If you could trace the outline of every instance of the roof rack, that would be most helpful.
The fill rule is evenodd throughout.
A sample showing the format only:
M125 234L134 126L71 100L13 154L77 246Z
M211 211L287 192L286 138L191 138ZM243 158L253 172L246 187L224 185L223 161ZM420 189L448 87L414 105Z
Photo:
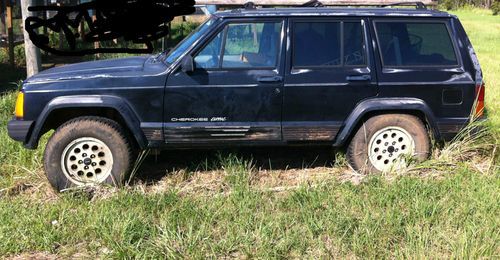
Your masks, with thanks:
M386 4L379 5L375 5L373 6L385 7L406 6L414 6L419 10L425 10L428 8L427 7L423 2L419 1L414 1L416 2L398 2ZM304 7L324 7L325 5L321 2L318 0L311 0L297 6ZM254 2L250 1L245 3L244 2L243 9L248 10L253 10L257 8L257 6ZM365 4L354 4L351 6L362 6ZM339 3L338 6L344 6L348 4L343 4ZM366 4L369 5L371 4Z
M379 6L381 7L385 7L402 6L415 6L417 10L418 9L427 9L427 6L422 2L418 2L419 1L415 2L402 2L392 3Z

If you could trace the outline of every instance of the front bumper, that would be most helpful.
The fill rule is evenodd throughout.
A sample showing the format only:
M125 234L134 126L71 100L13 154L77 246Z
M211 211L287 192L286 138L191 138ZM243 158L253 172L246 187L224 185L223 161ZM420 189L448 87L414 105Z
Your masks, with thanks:
M27 143L30 131L31 131L33 124L34 126L34 121L27 121L13 119L9 121L7 126L8 132L9 137L16 141Z

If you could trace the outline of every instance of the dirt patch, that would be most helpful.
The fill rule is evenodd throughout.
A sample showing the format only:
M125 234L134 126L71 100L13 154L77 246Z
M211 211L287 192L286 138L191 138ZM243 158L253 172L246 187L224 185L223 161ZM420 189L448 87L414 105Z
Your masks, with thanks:
M164 152L159 155L150 155L144 162L130 186L125 189L146 194L156 194L174 191L182 195L223 196L231 193L233 188L229 180L231 174L244 174L249 188L265 192L284 192L306 186L313 187L329 182L360 184L366 179L367 175L357 173L343 163L336 162L333 154L329 148L254 148L250 149L226 150L207 150L173 151ZM423 178L439 179L452 172L457 165L434 158L424 163L413 165L401 171L384 174L384 178L391 180L408 175ZM15 196L22 195L37 201L56 201L59 195L52 190L45 178L37 178L30 183L20 183L10 188L0 191L0 196ZM120 189L107 187L77 189L77 193L82 192L88 196L89 200L104 200L114 196ZM474 157L465 163L473 170L481 173L490 172L496 167L491 159L486 160L481 157ZM238 158L238 163L243 165L225 165L224 158L231 157ZM242 173L234 173L232 167L236 167Z
M56 255L44 252L39 252L37 253L26 253L19 255L6 258L6 259L13 260L23 260L27 259L34 260L49 260L62 259Z
M282 170L255 170L249 180L249 185L252 189L267 192L283 192L296 189L305 186L316 186L329 181L350 182L356 185L361 183L366 176L361 175L344 168L312 167L314 168ZM231 185L228 185L227 180L228 173L223 170L217 171L201 171L188 174L184 171L180 171L166 175L165 177L151 185L140 184L136 184L135 188L139 189L145 193L162 193L173 190L177 191L182 195L196 194L208 196L230 194L232 191Z

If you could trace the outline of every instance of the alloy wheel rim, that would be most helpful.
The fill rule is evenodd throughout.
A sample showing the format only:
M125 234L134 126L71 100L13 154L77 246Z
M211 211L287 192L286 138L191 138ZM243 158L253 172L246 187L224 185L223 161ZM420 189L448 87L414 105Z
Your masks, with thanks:
M386 172L392 169L399 169L405 166L405 156L413 156L415 153L415 143L413 138L409 132L400 127L390 126L377 131L372 137L369 143L368 152L369 159L372 165L379 171Z
M113 163L113 156L111 151L105 143L95 138L89 137L83 137L75 140L68 144L63 151L61 158L61 164L63 172L68 179L73 183L79 186L103 183L111 174Z

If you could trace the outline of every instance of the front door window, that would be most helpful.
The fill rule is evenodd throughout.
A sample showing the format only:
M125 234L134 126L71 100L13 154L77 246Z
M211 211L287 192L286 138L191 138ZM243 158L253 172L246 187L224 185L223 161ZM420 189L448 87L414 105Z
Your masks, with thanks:
M217 34L196 56L194 60L197 68L202 69L233 68L247 68L251 69L260 68L275 68L278 56L281 28L281 23L277 22L265 22L261 23L236 23L227 25L224 30Z

